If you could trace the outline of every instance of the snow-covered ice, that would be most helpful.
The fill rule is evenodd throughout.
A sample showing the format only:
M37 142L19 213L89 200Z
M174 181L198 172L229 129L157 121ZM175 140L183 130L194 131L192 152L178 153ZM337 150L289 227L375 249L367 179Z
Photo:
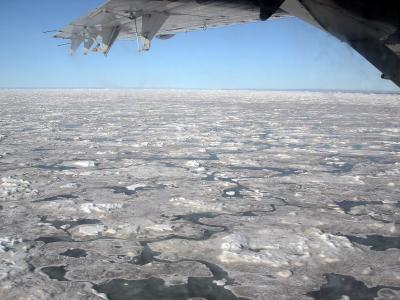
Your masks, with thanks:
M355 299L398 299L400 287L400 142L400 96L395 94L312 92L211 91L111 91L77 90L73 91L3 90L0 94L0 263L0 299L143 299L133 294L146 288L159 292L159 299L226 299L294 300L311 299L351 299L348 293L349 286L360 290Z

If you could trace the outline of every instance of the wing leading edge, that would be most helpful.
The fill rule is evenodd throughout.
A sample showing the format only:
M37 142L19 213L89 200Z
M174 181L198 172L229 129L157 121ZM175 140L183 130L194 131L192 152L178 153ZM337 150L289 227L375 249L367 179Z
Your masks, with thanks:
M107 55L112 47L116 40L138 40L139 50L150 50L152 38L168 39L179 33L242 23L254 22L271 18L294 16L303 20L320 29L328 32L351 46L382 72L382 78L391 80L400 87L400 0L357 0L353 1L341 0L108 0L105 4L87 15L73 22L65 28L59 31L54 37L70 40L70 51L72 55L83 43L83 51L85 55L91 50Z
M87 15L77 20L58 32L54 37L71 40L71 46L70 51L72 55L84 43L84 55L93 47L94 52L108 53L116 39L127 40L137 39L141 45L140 50L149 50L152 38L168 39L178 33L205 29L247 22L254 22L259 20L259 10L255 4L245 1L203 1L181 0L175 1L123 0L111 0ZM274 17L285 16L284 11L276 12Z

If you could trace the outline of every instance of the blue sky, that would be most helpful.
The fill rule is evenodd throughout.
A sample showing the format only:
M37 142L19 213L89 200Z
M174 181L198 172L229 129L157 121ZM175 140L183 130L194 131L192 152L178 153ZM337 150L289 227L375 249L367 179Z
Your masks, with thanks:
M177 88L234 89L334 89L399 91L397 87L389 81L381 80L379 72L346 44L340 42L326 33L320 31L294 18L240 25L183 34L166 41L155 40L149 53L137 53L135 42L117 42L107 58L91 52L87 57L78 52L74 57L69 56L67 47L56 47L64 41L52 39L50 35L43 35L42 31L60 28L104 2L99 0L19 0L17 1L3 1L0 13L0 35L2 40L0 51L0 88Z

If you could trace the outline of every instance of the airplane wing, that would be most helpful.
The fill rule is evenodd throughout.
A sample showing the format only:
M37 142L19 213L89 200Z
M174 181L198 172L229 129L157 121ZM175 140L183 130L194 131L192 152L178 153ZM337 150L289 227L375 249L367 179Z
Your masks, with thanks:
M65 28L59 31L54 37L71 40L71 55L75 52L81 44L84 44L84 51L86 55L93 45L97 45L92 50L107 54L110 50L113 44L118 39L138 39L141 43L141 50L149 50L151 40L155 37L162 39L168 39L179 33L218 27L234 24L259 21L259 9L255 4L244 1L210 1L204 0L200 1L182 0L175 1L123 0L110 0L106 3L85 16L73 22ZM282 10L278 10L278 5L272 18L287 16Z
M275 18L294 16L320 29L328 32L340 40L348 44L382 72L382 78L391 80L400 87L400 0L297 0L108 0L105 4L87 15L77 20L58 32L55 37L70 40L71 55L83 44L85 55L90 50L108 54L112 46L117 39L137 39L140 50L149 50L153 38L168 39L179 33L235 24L253 22Z

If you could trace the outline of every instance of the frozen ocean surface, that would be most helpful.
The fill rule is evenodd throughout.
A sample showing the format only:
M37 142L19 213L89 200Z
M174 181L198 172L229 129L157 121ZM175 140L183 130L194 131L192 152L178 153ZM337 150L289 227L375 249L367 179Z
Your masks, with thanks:
M0 299L156 299L294 299L368 299L391 300L400 298L400 95L348 93L227 91L15 91L7 90L0 93Z

